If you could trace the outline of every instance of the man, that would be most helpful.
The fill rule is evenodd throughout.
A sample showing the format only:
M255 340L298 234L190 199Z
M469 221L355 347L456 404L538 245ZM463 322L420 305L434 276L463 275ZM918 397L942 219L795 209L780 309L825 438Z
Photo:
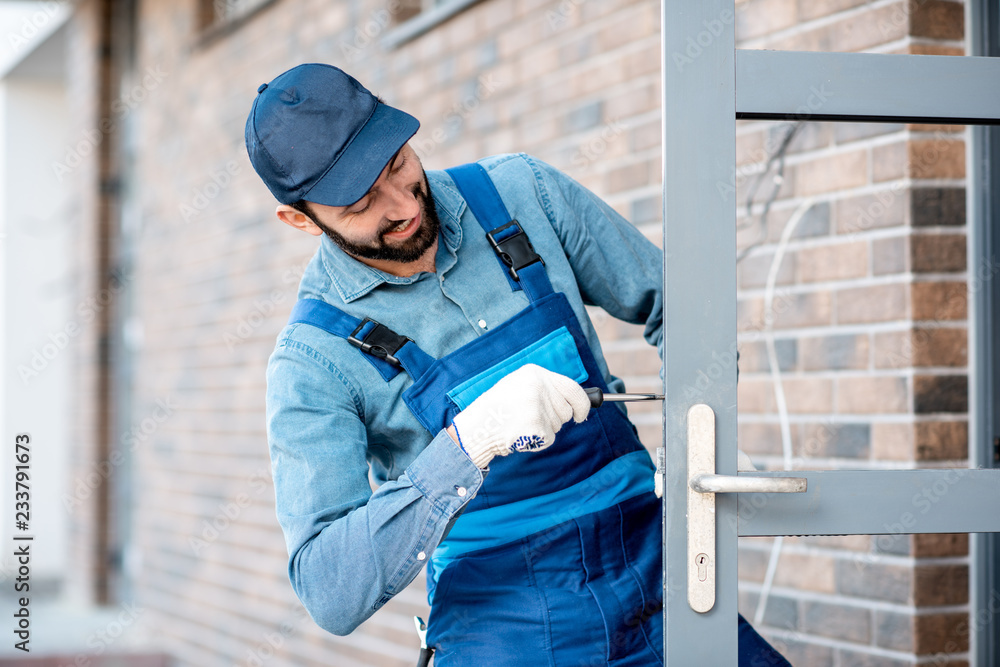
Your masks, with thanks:
M622 320L645 325L645 339L662 350L662 253L606 204L560 172L523 154L499 156L443 172L425 172L408 142L420 125L412 116L382 103L353 78L332 66L312 64L295 67L260 87L245 128L248 152L255 169L280 203L275 213L282 222L320 238L320 247L302 278L297 304L268 364L267 418L278 514L290 552L289 575L295 591L318 624L336 634L348 634L427 568L431 612L426 635L438 665L662 665L662 594L660 504L653 492L653 467L622 407L609 404L593 409L583 386L622 392L624 384L609 372L585 306L596 305ZM741 664L788 664L741 620Z

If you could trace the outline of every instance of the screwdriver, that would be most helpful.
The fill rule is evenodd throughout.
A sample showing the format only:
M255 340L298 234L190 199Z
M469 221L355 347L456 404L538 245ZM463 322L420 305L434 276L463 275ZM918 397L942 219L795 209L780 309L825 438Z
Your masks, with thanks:
M590 400L591 406L595 408L600 407L604 402L637 401L664 400L664 395L660 394L632 393L604 393L600 388L593 387L584 389Z

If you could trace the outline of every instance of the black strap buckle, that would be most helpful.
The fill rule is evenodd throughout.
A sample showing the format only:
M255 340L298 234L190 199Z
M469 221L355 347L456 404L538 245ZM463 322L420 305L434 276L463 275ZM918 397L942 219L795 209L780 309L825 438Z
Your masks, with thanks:
M516 234L499 241L493 236L513 225L519 225L515 219L488 232L487 239L498 256L509 268L509 274L513 280L518 281L519 277L517 271L537 261L544 265L544 261L535 251L528 237L519 226Z
M351 334L347 339L349 343L359 348L364 352L386 361L397 368L401 368L402 364L395 355L402 346L408 342L412 342L410 338L398 334L376 321L366 317ZM362 340L356 337L369 321L375 325Z

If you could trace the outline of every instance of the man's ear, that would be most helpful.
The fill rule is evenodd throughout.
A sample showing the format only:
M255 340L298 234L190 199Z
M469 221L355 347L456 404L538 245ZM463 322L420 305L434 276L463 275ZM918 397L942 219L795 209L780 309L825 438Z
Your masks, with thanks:
M278 219L292 227L300 230L315 236L319 236L323 234L323 230L318 227L309 217L289 205L282 204L277 207L275 212Z

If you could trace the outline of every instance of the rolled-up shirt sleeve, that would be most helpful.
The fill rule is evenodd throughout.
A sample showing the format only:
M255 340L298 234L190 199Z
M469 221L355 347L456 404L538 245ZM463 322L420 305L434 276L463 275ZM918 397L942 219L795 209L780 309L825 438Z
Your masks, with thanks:
M267 368L267 432L276 496L276 511L289 551L289 576L293 589L317 624L338 636L350 633L415 578L450 526L482 484L483 474L442 430L397 478L372 491L368 477L367 438L360 399L348 381L327 358L308 345L287 338L280 339Z
M534 158L529 158L536 175L540 198L550 222L560 238L585 302L600 307L615 318L631 323L644 325L644 338L657 349L662 361L663 349L663 252L633 225L599 197L565 174Z

